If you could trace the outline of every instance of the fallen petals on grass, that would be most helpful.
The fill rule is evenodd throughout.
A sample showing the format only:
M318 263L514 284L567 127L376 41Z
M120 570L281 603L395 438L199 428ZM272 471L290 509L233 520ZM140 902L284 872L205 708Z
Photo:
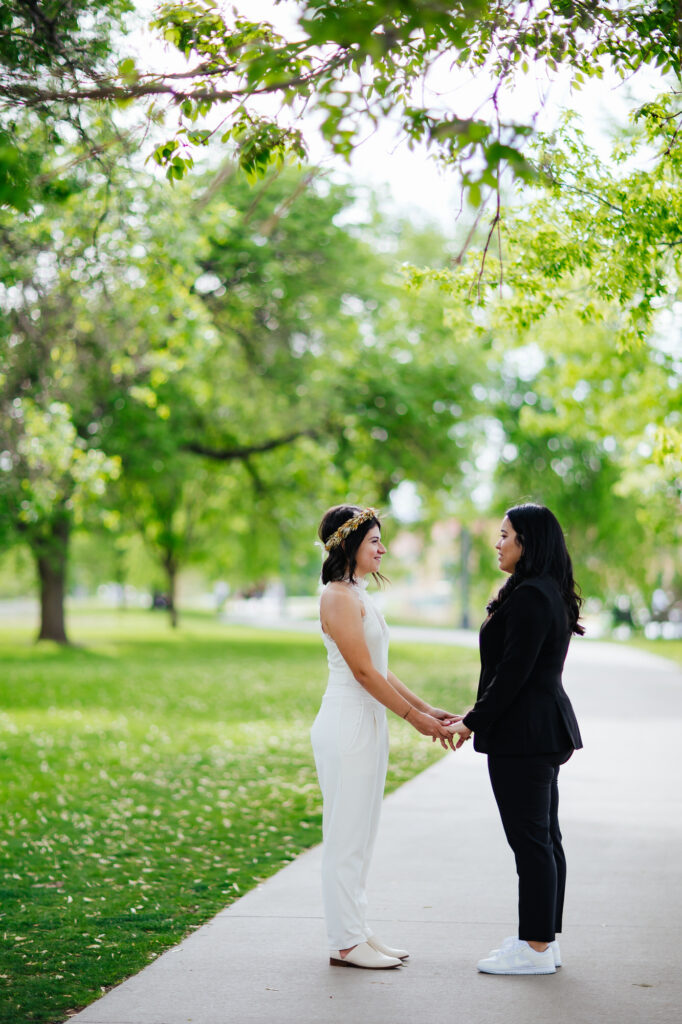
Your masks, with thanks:
M308 734L325 685L325 653L317 638L251 632L197 620L173 634L149 613L135 612L117 617L83 619L79 648L36 647L18 630L4 636L0 654L0 931L4 936L0 974L9 979L0 1024L45 1024L62 1019L141 967L321 838L321 803ZM469 702L476 675L475 652L400 646L393 655L396 672L433 702L456 709ZM391 722L392 748L388 788L396 787L441 756L441 751L397 720Z

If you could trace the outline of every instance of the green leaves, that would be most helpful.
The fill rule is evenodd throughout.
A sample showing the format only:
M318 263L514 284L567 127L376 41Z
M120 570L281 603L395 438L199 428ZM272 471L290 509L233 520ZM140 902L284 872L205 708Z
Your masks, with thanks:
M678 119L676 106L666 99L651 103L640 113L638 134L621 137L614 162L602 164L570 121L553 137L551 148L538 152L543 184L522 207L507 210L501 221L504 285L500 287L497 262L481 269L480 254L470 253L460 270L450 275L455 295L471 295L478 280L485 310L480 312L496 340L503 377L496 413L505 428L509 445L497 472L502 490L531 494L565 516L583 583L596 593L622 588L645 599L674 558L679 543L680 461L679 435L682 395L678 340L673 327L680 277L680 155L676 135ZM641 171L633 157L645 139L663 141L669 140ZM650 550L652 530L658 539L655 553Z
M607 63L625 78L644 66L680 75L679 29L675 4L552 3L542 6L485 0L460 4L418 0L408 5L387 0L341 3L330 0L298 0L299 23L291 39L233 9L229 14L209 0L160 3L151 25L188 63L184 73L145 70L140 61L121 53L113 73L102 68L122 14L130 8L128 0L103 0L95 6L101 18L88 21L83 0L63 4L47 32L30 24L26 33L5 33L0 44L0 94L4 95L6 120L20 109L37 109L45 125L73 121L72 104L94 120L98 104L116 106L139 103L141 114L157 122L162 117L164 96L181 117L174 139L182 143L182 153L169 153L167 142L154 152L172 182L180 180L192 166L191 150L207 143L197 122L220 107L222 141L238 144L240 165L252 176L263 176L269 167L304 153L303 110L322 115L322 131L332 150L348 158L366 130L390 116L410 140L428 139L433 155L461 169L470 200L479 199L481 186L492 187L502 161L513 179L524 184L534 181L526 150L528 136L533 134L533 115L500 124L500 92L533 66L567 70L576 85L602 76ZM433 68L447 65L481 85L485 75L488 92L473 119L468 109L431 91ZM4 158L0 152L0 193L23 209L31 202L30 167ZM415 96L425 97L421 111L415 109ZM262 104L263 96L275 98L275 107Z
M61 89L69 91L78 85L88 87L93 82L111 78L130 88L136 81L132 60L124 58L112 73L112 35L119 41L125 33L124 18L134 10L132 0L67 0L63 3L43 5L38 12L31 4L3 3L0 8L0 206L8 206L23 213L42 201L45 190L53 180L52 152L58 132L67 124L66 133L86 137L88 126L101 117L101 112L77 115L72 100L51 102L52 93ZM26 111L31 113L31 124L27 123ZM15 131L16 122L21 122L21 130Z
M11 206L24 213L30 208L31 192L30 182L31 176L30 165L32 161L34 173L39 164L39 160L31 161L25 152L21 150L9 132L0 131L0 206Z
M210 55L218 54L225 29L225 24L217 8L211 2L188 2L184 0L180 3L166 3L159 6L150 27L159 29L164 39L179 49L188 58L195 54Z
M82 521L85 506L91 499L101 499L108 481L117 478L120 472L120 461L95 448L88 448L83 440L79 438L72 421L72 411L65 403L53 402L44 410L28 397L14 404L15 415L22 425L22 431L17 446L22 476L22 497L18 513L19 522L25 526L35 524L50 517L55 506L65 503L69 506L76 521Z
M136 66L135 60L131 58L126 58L119 63L118 68L118 72L125 86L126 85L131 85L137 82L139 78L139 72Z
M253 117L244 110L235 121L232 127L222 135L222 141L232 140L236 145L235 156L240 166L251 182L263 177L271 166L282 166L288 156L294 156L300 160L305 158L306 152L301 133L296 129L282 129L264 117Z

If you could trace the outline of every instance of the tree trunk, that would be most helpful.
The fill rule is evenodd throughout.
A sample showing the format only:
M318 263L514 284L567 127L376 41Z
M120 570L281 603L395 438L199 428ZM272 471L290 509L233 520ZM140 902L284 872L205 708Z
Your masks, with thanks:
M65 612L64 605L70 524L67 517L62 516L46 524L47 530L32 539L32 547L37 566L40 585L40 598L41 614L38 640L50 640L65 644L69 643L65 629Z
M168 608L170 619L171 628L177 628L178 620L176 601L177 565L175 561L172 557L167 557L164 564L167 576Z
M127 580L125 561L123 554L118 546L114 544L114 578L117 588L117 606L119 610L125 610L127 606L126 586Z

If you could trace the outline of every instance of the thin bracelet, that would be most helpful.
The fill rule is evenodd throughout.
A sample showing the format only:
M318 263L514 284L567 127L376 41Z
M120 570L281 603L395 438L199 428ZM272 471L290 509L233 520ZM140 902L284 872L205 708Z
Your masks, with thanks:
M401 718L406 719L413 707L410 703L407 710L405 713Z

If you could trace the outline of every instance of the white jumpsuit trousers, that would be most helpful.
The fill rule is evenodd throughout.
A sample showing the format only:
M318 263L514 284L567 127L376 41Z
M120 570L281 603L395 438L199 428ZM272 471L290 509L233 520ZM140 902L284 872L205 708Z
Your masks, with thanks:
M311 732L311 739L323 800L322 893L330 950L346 949L365 941L372 933L366 922L366 883L381 810L388 760L388 732L385 707L377 701L357 682L332 639L323 633L328 655L329 682ZM388 670L388 630L381 614L365 593L366 582L361 581L353 587L364 609L363 628L374 667L385 676Z

